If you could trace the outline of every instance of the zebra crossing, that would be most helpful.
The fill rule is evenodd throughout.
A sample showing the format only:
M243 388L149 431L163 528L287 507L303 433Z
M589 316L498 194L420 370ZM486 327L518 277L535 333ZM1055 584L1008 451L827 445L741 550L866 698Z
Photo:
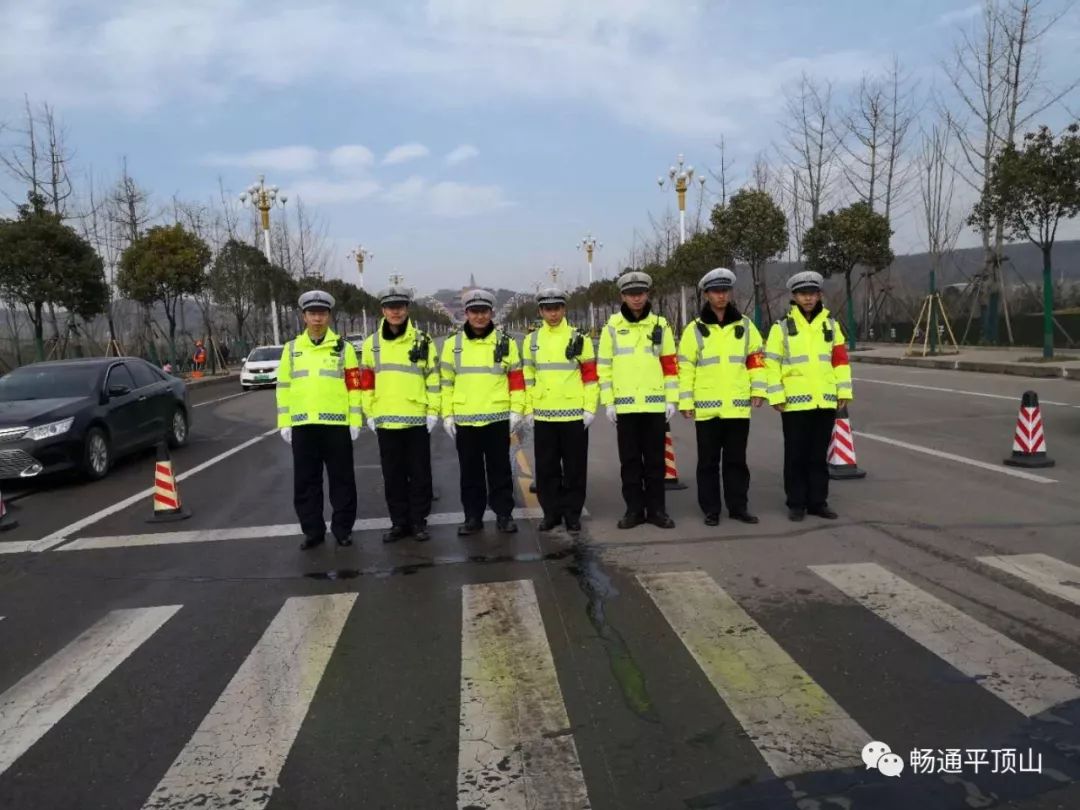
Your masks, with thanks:
M583 721L566 708L564 662L552 650L553 626L545 619L531 579L461 585L460 680L456 801L458 808L546 809L590 807L590 774L583 768L577 737ZM355 592L288 597L143 803L144 810L189 807L264 808L280 786L281 775L357 601ZM771 773L782 779L801 774L860 767L860 751L875 733L859 724L742 605L705 571L638 572L634 580L739 724ZM1080 698L1080 677L876 563L809 565L809 571L849 601L919 644L1025 719ZM111 610L0 694L0 780L38 741L60 726L77 705L93 701L95 690L167 624L183 621L183 604ZM1041 553L977 558L981 564L1006 573L1043 594L1080 605L1080 568ZM9 627L20 619L9 612L3 623Z

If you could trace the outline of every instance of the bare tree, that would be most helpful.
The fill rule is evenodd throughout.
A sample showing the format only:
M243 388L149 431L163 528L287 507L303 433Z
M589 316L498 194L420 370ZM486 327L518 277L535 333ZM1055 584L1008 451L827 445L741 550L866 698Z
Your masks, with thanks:
M834 183L838 152L841 146L841 138L836 125L831 83L817 81L804 73L797 84L786 91L785 117L781 122L785 135L785 142L781 149L787 163L793 168L798 180L791 184L800 202L805 203L809 219L808 226L815 223L827 202Z
M939 279L946 259L952 252L963 226L965 218L957 213L954 206L954 196L956 173L952 144L953 138L948 122L934 123L930 130L924 133L918 159L920 196L922 205L922 223L925 229L931 270Z
M145 228L154 219L151 211L149 193L140 187L128 171L126 156L121 163L121 175L110 192L106 204L107 217L111 232L110 237L117 261L124 250L140 236ZM141 306L140 328L134 338L142 351L153 344L153 327L152 314L149 306Z
M730 170L734 164L728 161L726 147L725 139L722 134L716 146L719 152L719 166L717 170L709 169L708 172L714 181L718 184L720 192L720 205L726 205L728 197Z
M891 222L895 203L904 199L914 163L904 160L909 131L922 107L915 101L919 86L904 71L898 58L895 54L884 80L888 103L888 109L885 132L884 177L884 214Z
M843 149L847 156L843 170L845 180L860 201L867 203L872 211L876 210L876 204L881 191L878 184L882 173L883 143L887 107L886 95L879 80L864 73L861 79L852 108L843 118L844 129L850 137L842 141Z

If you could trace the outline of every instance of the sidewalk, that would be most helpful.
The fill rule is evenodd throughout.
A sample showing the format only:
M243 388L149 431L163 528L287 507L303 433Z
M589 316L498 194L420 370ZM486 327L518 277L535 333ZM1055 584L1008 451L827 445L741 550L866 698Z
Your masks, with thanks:
M914 347L914 356L907 356L907 344L889 343L861 343L850 356L852 362L886 365L897 365L923 368L997 373L1031 377L1054 377L1080 380L1080 352L1073 350L1054 350L1064 358L1078 358L1074 359L1055 359L1049 362L1041 361L1041 349L1037 347L1004 348L1000 347L964 347L956 354L921 357L921 346Z

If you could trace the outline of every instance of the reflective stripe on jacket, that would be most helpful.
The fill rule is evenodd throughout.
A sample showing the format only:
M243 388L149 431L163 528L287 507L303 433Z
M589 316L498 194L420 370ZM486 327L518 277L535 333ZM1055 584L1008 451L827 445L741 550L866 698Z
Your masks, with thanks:
M695 422L716 418L749 418L751 414L751 397L765 397L767 387L762 336L751 320L744 316L740 321L722 326L716 323L705 323L696 318L683 331L679 346L679 408L684 411L694 410ZM708 335L701 334L703 325Z
M593 344L589 336L581 335L581 354L573 359L567 359L567 347L580 334L564 319L557 327L550 327L546 323L528 335L523 342L523 366L526 389L526 414L533 414L537 421L567 422L582 419L585 411L595 412L597 405L597 369Z
M277 424L279 428L319 424L359 427L363 425L361 375L354 347L328 329L323 339L317 346L312 342L306 331L285 345L279 366L276 390Z
M381 429L398 429L425 425L427 416L438 416L440 404L439 364L434 343L427 334L415 328L410 318L401 334L389 340L382 335L384 321L381 321L373 333L364 341L361 360L361 385L363 393L364 413ZM409 358L414 348L423 353L415 362Z
M793 305L788 314L773 324L769 334L765 354L768 400L771 405L784 403L787 411L796 411L837 407L838 399L851 400L853 396L852 378L843 331L827 309L823 309L809 322L798 306Z
M600 401L602 405L615 405L617 413L636 412L664 412L667 403L678 403L678 370L673 332L665 318L651 313L640 321L632 322L617 312L609 320L601 332L597 362L600 387ZM654 334L658 334L660 341L654 343Z
M509 419L511 412L523 414L525 406L525 382L517 344L509 335L497 329L482 337L469 338L463 326L453 337L444 341L440 362L441 386L441 409L443 417L453 417L457 425L478 427ZM495 353L499 343L504 340L507 350L506 356L496 363Z

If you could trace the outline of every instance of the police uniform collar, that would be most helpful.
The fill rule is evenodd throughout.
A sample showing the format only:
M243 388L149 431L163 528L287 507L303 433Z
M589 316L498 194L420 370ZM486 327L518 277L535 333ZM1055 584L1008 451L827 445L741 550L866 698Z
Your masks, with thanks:
M332 329L328 328L321 339L317 342L313 339L306 329L302 334L303 338L312 346L321 346L325 344L335 344L339 337L334 333Z
M563 318L556 326L550 326L545 320L543 323L541 328L549 332L556 332L565 330L570 328L567 318Z
M715 324L724 327L742 320L742 314L733 303L728 303L725 309L723 319L719 320L710 305L706 303L701 311L700 320L707 324Z
M497 325L491 320L486 327L478 332L473 329L470 324L466 322L462 327L466 337L471 340L485 338L492 334L495 330Z
M795 311L799 312L807 323L812 323L818 315L822 313L824 309L823 302L819 300L813 309L808 313L804 312L793 300L792 305Z
M381 325L381 334L384 340L391 341L402 337L408 333L412 325L411 320L408 316L403 323L400 332L395 334L392 330L388 321L384 318Z
M620 311L624 318L631 323L635 323L643 321L649 317L651 313L651 302L646 302L645 306L640 316L634 316L625 301L621 306Z

